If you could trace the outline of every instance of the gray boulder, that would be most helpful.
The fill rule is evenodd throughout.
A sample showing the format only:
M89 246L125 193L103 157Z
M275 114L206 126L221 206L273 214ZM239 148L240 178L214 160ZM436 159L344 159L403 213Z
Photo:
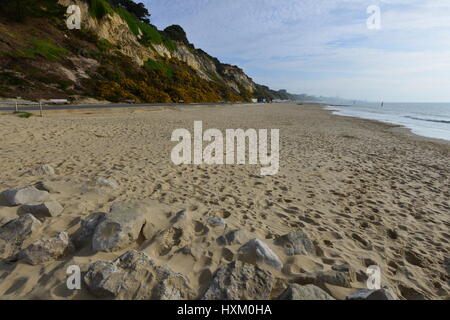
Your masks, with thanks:
M241 230L233 230L224 235L219 237L217 241L220 245L227 246L237 245L241 245L249 240L249 236L245 231Z
M346 297L346 300L399 300L395 293L394 293L388 288L381 288L383 289L375 290L363 289L351 294Z
M175 273L167 268L157 266L145 253L132 250L127 252L113 261L98 261L91 264L84 278L85 282L92 293L100 298L123 300L178 300L193 299L193 294L186 278L180 274Z
M268 271L262 269L255 265L246 263L239 261L235 261L218 269L214 275L211 283L209 287L206 291L202 299L206 300L268 300L272 290L274 280L272 274Z
M20 208L25 212L30 213L34 215L34 216L38 218L55 217L60 215L64 209L62 205L57 201L47 201L43 203L35 205L24 205Z
M94 251L111 252L120 250L125 248L129 245L137 240L146 222L146 216L148 212L148 206L142 203L129 203L121 202L113 204L109 213L96 227L92 240L92 247Z
M307 236L304 232L300 231L296 231L276 238L275 240L275 244L280 246L284 248L285 253L290 256L297 255L315 255L316 251L315 247L313 243Z
M326 292L320 288L314 285L301 286L297 284L291 284L278 298L278 300L336 300Z
M45 191L39 190L34 187L26 186L28 187L24 187L15 189L10 189L5 191L0 194L0 197L3 198L7 205L11 206L15 206L27 204L33 204L43 202L47 200L49 196L49 193Z
M95 230L99 223L103 221L106 217L106 213L96 212L91 214L86 218L81 221L81 225L77 232L72 236L72 241L77 248L81 248L88 245L92 245L92 240Z
M283 266L282 262L276 254L269 248L267 244L258 239L252 239L240 248L238 252L240 255L240 259L245 262L254 264L257 263L263 263L268 265L276 269L281 270Z
M66 254L71 248L71 246L67 232L60 232L55 236L49 239L45 240L39 240L19 252L17 258L21 261L25 262L31 265L37 265L48 262L56 260L60 258Z
M42 223L31 214L27 214L20 217L9 222L0 228L0 258L7 258L15 255L21 248L23 242L39 229Z
M212 217L207 220L208 225L209 225L213 227L223 227L227 224L226 223L224 219Z

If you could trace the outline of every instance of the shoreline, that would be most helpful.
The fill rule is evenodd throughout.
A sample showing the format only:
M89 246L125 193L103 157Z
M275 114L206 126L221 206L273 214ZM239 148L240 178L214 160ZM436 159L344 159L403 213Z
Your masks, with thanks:
M418 138L422 138L423 139L428 140L431 142L443 144L450 145L450 140L436 138L418 134L413 131L414 130L410 128L405 125L397 124L385 121L379 120L353 116L336 114L332 113L337 111L336 109L336 111L325 109L325 108L329 107L331 108L335 105L321 104L321 107L326 111L330 111L332 115L336 116L345 117L364 120L373 121L384 124L391 125L395 128L399 128L399 133L402 134L406 135L410 137L415 136Z

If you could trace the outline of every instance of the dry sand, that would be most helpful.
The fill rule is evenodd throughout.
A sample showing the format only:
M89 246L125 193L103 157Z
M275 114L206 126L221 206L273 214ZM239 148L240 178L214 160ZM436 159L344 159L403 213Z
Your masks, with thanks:
M225 218L228 230L241 229L264 241L279 255L285 267L280 271L271 270L279 280L271 297L276 297L287 283L303 272L330 270L333 265L349 264L356 274L352 288L366 288L366 267L375 264L381 266L383 282L403 299L448 299L449 287L444 261L450 257L449 215L450 211L450 148L448 144L414 136L405 129L372 121L335 116L315 105L272 104L268 105L240 105L205 107L179 107L133 110L47 114L45 118L21 119L11 115L0 115L0 190L33 184L42 180L49 181L57 192L50 195L65 207L62 216L45 220L43 231L24 244L66 229L71 235L79 228L80 219L93 212L107 212L114 201L155 200L173 209L173 213L180 209L188 209L191 218L182 235L166 249L159 243L137 243L129 248L143 250L157 262L185 275L199 296L204 291L216 269L236 258L239 246L220 247L215 240L225 232L224 227L212 228L205 223L209 217ZM259 175L260 166L174 166L170 160L172 130L179 128L192 129L195 120L202 120L204 128L232 129L243 128L280 128L281 150L280 171L277 176L263 177ZM124 252L94 254L90 249L83 249L67 259L36 266L19 263L0 262L0 299L89 299L94 298L87 290L69 291L66 287L66 266L78 263L84 271L90 262L102 259L112 259ZM314 256L287 256L273 241L274 237L302 229L315 244L318 254ZM56 169L56 176L38 177L23 173L41 164L50 164ZM17 216L18 208L0 206L0 226ZM98 186L93 181L100 177L114 181L120 187L116 190ZM329 290L335 298L341 298L355 290L329 286ZM191 245L191 255L179 250L187 245ZM155 221L155 227L162 226L166 221Z

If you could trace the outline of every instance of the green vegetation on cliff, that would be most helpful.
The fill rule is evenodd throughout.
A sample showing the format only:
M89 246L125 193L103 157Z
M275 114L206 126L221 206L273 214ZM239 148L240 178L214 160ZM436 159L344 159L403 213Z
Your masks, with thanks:
M104 0L89 0L89 11L92 16L98 19L100 19L107 15L108 14L110 14L114 11L108 1Z
M236 72L245 78L245 74L239 68L222 64L216 59L189 43L185 31L179 26L175 25L160 31L149 22L150 13L145 7L130 0L85 0L89 5L89 15L100 21L107 14L118 14L125 22L141 44L148 47L150 52L155 52L155 58L149 59L141 67L130 57L121 53L122 49L88 29L76 30L68 30L65 24L65 17L66 8L58 4L56 0L12 0L0 3L0 97L21 97L26 99L57 98L69 99L73 96L86 96L118 102L131 99L137 102L187 102L249 101L254 96L248 88L248 82L244 85L236 81L229 72ZM186 46L195 57L209 65L213 65L214 70L205 69L202 73L193 69L186 63L177 59L160 56L152 49L161 44L174 54L178 49L177 45Z

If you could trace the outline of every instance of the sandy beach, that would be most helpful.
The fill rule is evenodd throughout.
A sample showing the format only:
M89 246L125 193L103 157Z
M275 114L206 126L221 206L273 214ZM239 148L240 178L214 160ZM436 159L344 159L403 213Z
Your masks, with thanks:
M63 205L63 213L40 220L42 224L19 245L21 250L41 239L47 239L65 230L71 239L76 235L86 217L93 213L109 213L114 203L145 202L152 213L139 237L124 248L113 252L97 252L89 245L79 245L63 257L35 265L19 261L0 260L0 299L99 299L83 282L81 290L69 290L66 285L68 265L79 265L84 276L92 263L99 260L112 261L129 250L143 251L158 265L183 275L190 289L184 298L201 299L210 286L218 269L241 258L240 248L250 239L259 238L280 258L281 268L257 262L258 267L271 273L273 282L266 298L275 299L292 283L307 284L310 274L347 270L349 282L344 285L326 280L320 287L335 299L342 299L359 289L366 289L366 268L375 264L381 268L382 282L401 299L449 299L449 276L446 263L450 257L450 165L450 143L419 137L400 127L367 120L336 116L316 105L293 104L275 104L179 107L46 113L45 117L18 118L10 113L0 115L0 191L38 184L49 192L49 198ZM259 174L260 165L174 165L170 158L172 148L171 135L176 128L192 129L195 120L202 120L204 128L231 129L280 129L280 169L277 175L264 177ZM280 236L302 230L315 246L313 252L291 255L280 243ZM24 208L0 203L0 227L25 214ZM239 229L241 239L224 244L217 239ZM29 171L42 165L54 167L54 174L36 174ZM211 225L210 218L219 218L224 224ZM183 220L174 222L181 210L187 217Z

